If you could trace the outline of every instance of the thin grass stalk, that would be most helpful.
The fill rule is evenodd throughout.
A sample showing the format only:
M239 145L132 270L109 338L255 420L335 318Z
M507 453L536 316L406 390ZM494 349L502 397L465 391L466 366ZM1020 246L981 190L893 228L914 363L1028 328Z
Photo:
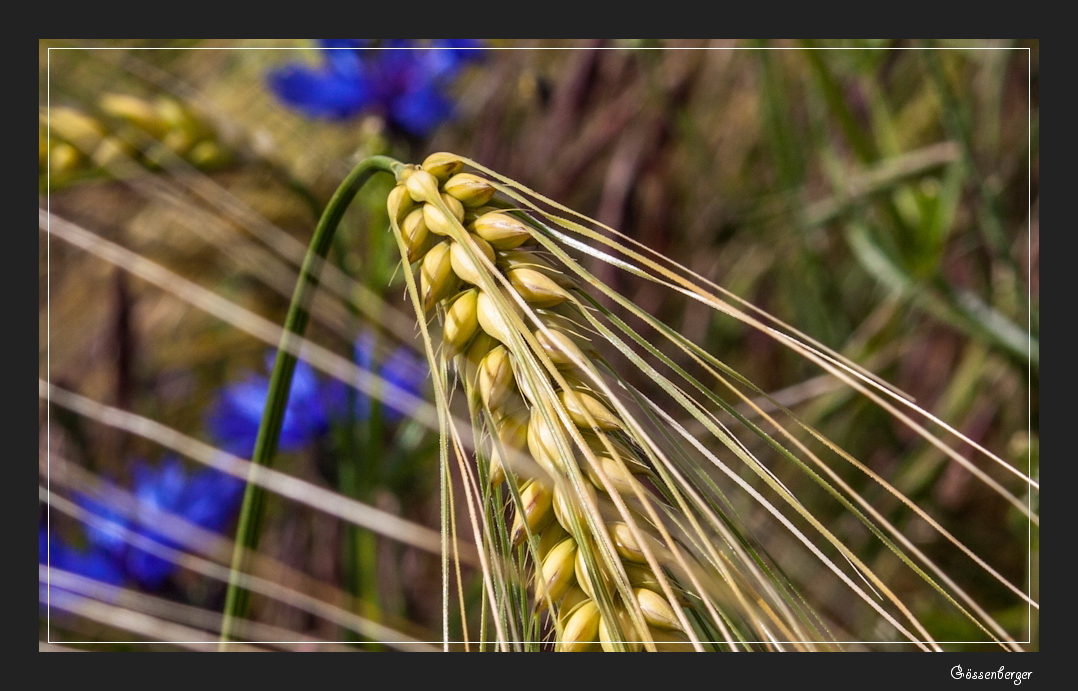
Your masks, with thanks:
M43 456L39 463L41 470L50 469L50 487L60 486L72 490L88 491L91 496L99 497L102 505L107 505L124 517L135 518L140 503L135 495L119 488L60 456L51 453L47 459ZM228 563L233 550L233 541L197 525L176 514L164 512L154 521L154 529L167 539L190 552L216 563ZM280 579L293 584L298 592L317 593L326 604L338 607L340 612L347 614L356 607L362 615L375 615L371 607L351 594L331 587L277 560L258 553L252 565L252 574L277 574ZM405 620L393 620L384 623L410 635L424 638L430 637ZM221 614L214 612L215 622L211 628L219 632ZM288 597L275 597L281 602L294 604ZM77 515L89 517L90 513L84 509ZM247 622L246 627L262 626L254 622ZM106 584L98 583L99 588L108 588ZM274 637L258 636L270 640ZM240 637L251 638L241 633Z
M443 539L438 532L390 513L265 466L259 466L181 433L154 420L96 402L39 379L39 397L107 425L152 441L185 457L240 479L249 477L263 489L288 499L319 510L345 521L377 532L386 537L431 553L440 553ZM477 564L477 557L464 545L455 545L462 560L469 564Z
M393 173L400 163L383 155L364 160L347 176L331 199L317 225L306 255L287 315L269 383L266 402L252 455L252 468L271 465L276 450L297 358L290 347L304 335L309 317L308 307L318 285L318 276L338 226L348 206L358 191L377 172ZM265 509L265 492L248 477L237 529L236 546L232 561L232 573L227 587L220 639L223 649L230 637L233 618L246 616L249 594L238 585L238 574L242 572L248 560L247 551L256 551L259 542L261 524Z
M276 599L364 636L392 644L403 650L434 650L431 646L393 628L354 613L310 595L279 584L273 580L241 572L238 578L240 587L269 598ZM52 507L96 529L114 534L135 548L194 572L227 584L234 576L231 569L204 558L170 547L111 520L92 513L43 487L39 487L39 498ZM232 640L223 644L230 645Z
M223 297L192 282L138 254L109 241L90 231L39 208L40 228L158 287L174 296L271 346L279 346L284 342L294 356L302 355L310 365L335 378L348 382L363 394L373 397L391 396L403 405L412 408L412 418L432 429L437 429L437 410L424 400L325 348L314 342L300 338L286 341L283 337L285 331L281 326Z
M41 565L39 569L39 583L49 585L99 601L112 603L120 607L143 613L158 620L186 625L200 631L212 633L214 643L220 628L221 614L217 611L180 603L127 588L110 585L75 573ZM325 649L344 652L352 649L345 646L324 643L318 638L290 629L244 620L236 629L238 638L250 641L259 641L264 645L286 650L295 650L306 644L317 643Z

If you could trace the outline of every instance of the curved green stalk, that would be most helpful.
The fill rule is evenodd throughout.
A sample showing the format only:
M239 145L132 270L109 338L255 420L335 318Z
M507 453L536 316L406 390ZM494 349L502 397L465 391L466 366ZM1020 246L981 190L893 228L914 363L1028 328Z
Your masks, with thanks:
M236 619L246 615L249 593L239 586L240 574L244 572L250 554L257 549L265 506L265 491L251 480L261 466L269 466L275 454L297 359L296 355L309 319L308 306L318 285L318 276L338 226L348 206L361 187L378 171L395 175L405 165L387 156L371 156L356 166L340 185L322 214L308 248L288 311L269 384L266 402L251 460L252 464L241 508L224 607L219 650L226 649Z

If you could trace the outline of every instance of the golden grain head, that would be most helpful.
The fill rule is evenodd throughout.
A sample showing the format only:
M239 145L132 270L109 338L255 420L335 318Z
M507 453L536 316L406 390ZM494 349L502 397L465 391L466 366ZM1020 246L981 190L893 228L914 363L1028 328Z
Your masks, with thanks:
M601 619L598 606L594 601L590 599L580 603L569 613L564 625L562 634L556 646L556 650L562 652L583 652L595 650L598 646L597 641L599 623Z
M404 218L400 225L401 232L408 254L406 259L407 263L411 264L423 255L429 247L428 240L431 235L427 227L422 209L414 207Z
M633 590L646 622L653 626L668 629L681 630L681 625L673 610L664 597L650 589L644 588L638 588Z
M458 173L447 180L444 186L446 192L459 200L467 207L477 207L485 205L494 195L496 191L492 184L487 180L474 174L468 173Z
M494 300L485 291L481 291L477 305L477 309L480 326L483 330L501 343L510 344L514 335L518 332L504 312L500 310ZM515 302L502 290L503 295L511 307L516 307Z
M519 505L515 503L509 534L511 545L519 546L529 533L537 537L537 564L533 577L537 610L554 603L564 630L557 643L558 650L609 649L613 645L594 642L603 638L595 588L612 593L611 565L597 562L595 575L590 573L586 562L599 556L593 547L585 553L576 539L588 540L589 512L597 509L625 566L649 626L677 629L676 614L658 594L657 581L613 500L603 490L607 487L633 500L646 489L632 474L650 472L626 446L604 433L624 428L602 395L581 380L577 366L588 366L589 359L580 343L582 327L561 305L571 301L574 281L535 252L516 249L532 236L527 224L512 215L485 206L495 188L477 175L459 172L461 161L449 153L429 156L421 169L413 168L395 190L389 209L404 219L400 229L410 257L422 256L420 282L425 309L437 304L444 305L443 344L455 355L470 401L480 400L492 416L493 428L481 447L489 450L488 481L496 488L506 481L510 454L526 450L538 464L511 475L519 484ZM533 332L541 351L562 371L563 384L554 382L541 370L518 378L517 355L512 349L520 343L514 317L523 319L522 300L535 310L544 327ZM576 427L596 456L582 466L589 481L577 487L568 478L576 475L582 458L566 425ZM638 516L639 529L657 555L668 555L650 533L651 525ZM498 280L491 268L502 270L509 286L498 285L499 299L480 288ZM617 628L628 631L625 609L616 595ZM427 249L439 234L461 240L444 239ZM565 386L549 401L550 387L558 388ZM461 283L471 287L459 293Z
M451 247L451 260L454 272L467 283L480 286L483 276L489 273L486 268L473 261L469 253L469 248L465 246L464 242L469 243L471 252L484 255L492 264L494 259L494 250L486 241L473 234L467 234L464 241L460 243L454 242Z
M459 279L453 271L449 255L449 241L444 241L434 246L423 258L420 268L420 287L422 295L424 309L428 310L444 299L456 293L460 283Z
M438 152L430 154L421 165L421 169L426 171L433 175L438 181L443 183L451 177L461 171L464 166L464 162L455 154L447 152Z
M491 350L480 363L479 370L478 388L482 399L489 409L495 410L499 408L508 394L514 387L514 375L510 355L504 345L499 345Z
M404 181L410 196L415 202L420 203L429 202L440 195L438 180L432 174L427 171L419 169L413 169Z
M564 288L542 273L532 268L522 267L507 271L506 275L508 279L524 300L535 307L543 308L552 307L571 299L570 295Z
M552 509L553 492L541 482L533 479L525 482L520 489L520 495L523 511L515 511L511 534L511 542L515 545L520 544L525 538L527 534L524 528L525 523L529 530L534 533L543 528L553 516Z
M464 209L460 201L442 192L440 198L451 213L452 218L447 217L435 203L428 202L423 205L424 218L430 232L445 236L451 236L454 228L464 219Z
M464 350L478 330L477 307L478 290L473 288L460 293L447 310L443 330L443 340L453 353L458 353Z
M509 214L499 211L492 211L477 217L472 224L473 232L488 241L497 250L509 250L515 248L528 241L531 237L530 229L522 222Z
M387 210L391 218L395 220L400 225L406 217L417 205L410 195L406 186L401 183L392 189L389 194L387 200Z
M554 602L559 602L571 586L576 582L575 575L575 566L577 547L575 540L571 537L567 537L551 549L541 563L541 567L536 577L537 602L542 603L546 602L547 597Z

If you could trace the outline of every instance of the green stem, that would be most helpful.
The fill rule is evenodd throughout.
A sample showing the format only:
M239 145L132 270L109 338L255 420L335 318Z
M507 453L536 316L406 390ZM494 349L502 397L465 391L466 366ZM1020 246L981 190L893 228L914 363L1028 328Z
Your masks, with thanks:
M318 285L318 276L337 228L348 206L361 187L378 171L396 175L405 164L385 156L373 156L360 163L340 185L322 214L308 248L288 311L269 384L266 402L253 453L237 530L223 615L219 650L226 650L236 619L246 616L250 593L239 586L240 574L246 571L250 554L257 550L261 524L264 516L266 493L252 481L261 466L270 466L276 451L297 358L293 351L298 349L309 319L308 306Z

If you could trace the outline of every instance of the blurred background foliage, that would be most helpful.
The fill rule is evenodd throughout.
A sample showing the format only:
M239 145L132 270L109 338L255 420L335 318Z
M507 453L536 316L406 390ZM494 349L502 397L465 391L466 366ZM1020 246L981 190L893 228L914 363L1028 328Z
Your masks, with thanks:
M149 40L40 41L41 208L277 324L282 322L301 257L321 208L354 164L375 153L417 163L434 150L461 153L651 247L871 370L987 449L1038 479L1038 50L1037 41L677 41L671 40L483 41L440 44L471 51L351 51L405 44L334 42L345 51L326 52L315 41ZM258 415L268 344L74 245L40 234L40 376L56 386L153 420L244 456L223 434L245 404ZM42 480L50 469L50 524L53 565L125 589L55 600L47 623L43 604L41 640L84 649L170 649L181 624L189 647L211 646L223 583L184 566L149 581L129 565L137 560L56 507L91 506L90 487L128 488L141 503L128 526L154 536L147 506L172 511L218 536L230 527L180 498L198 478L194 464L182 471L158 443L43 402L41 409ZM585 256L587 269L740 372L890 482L1036 600L1038 533L995 492L888 414L757 330ZM276 497L262 539L268 578L428 641L441 638L441 586L437 556L375 535L319 510ZM294 415L295 444L281 449L277 469L437 530L439 493L435 431L312 370L306 380L313 402ZM383 206L391 181L375 178L353 203L329 259L335 267L307 335L314 341L427 397L424 379L413 375L418 344ZM894 498L848 465L838 472L960 582L1019 640L1038 641L1027 608ZM776 467L780 478L849 544L870 550L868 562L892 584L948 649L979 649L980 631L928 598L866 530L801 475ZM357 629L283 599L262 596L253 607L250 640L289 640L291 650L326 641L381 650ZM849 611L841 593L813 592L810 599L855 640L882 641L885 634ZM964 444L957 449L1020 498L1028 488ZM154 626L127 628L115 614L123 609L153 614ZM803 551L779 534L756 535L771 551ZM795 581L811 583L813 561L789 559ZM659 393L627 369L631 383L656 398ZM64 642L159 641L149 645Z

